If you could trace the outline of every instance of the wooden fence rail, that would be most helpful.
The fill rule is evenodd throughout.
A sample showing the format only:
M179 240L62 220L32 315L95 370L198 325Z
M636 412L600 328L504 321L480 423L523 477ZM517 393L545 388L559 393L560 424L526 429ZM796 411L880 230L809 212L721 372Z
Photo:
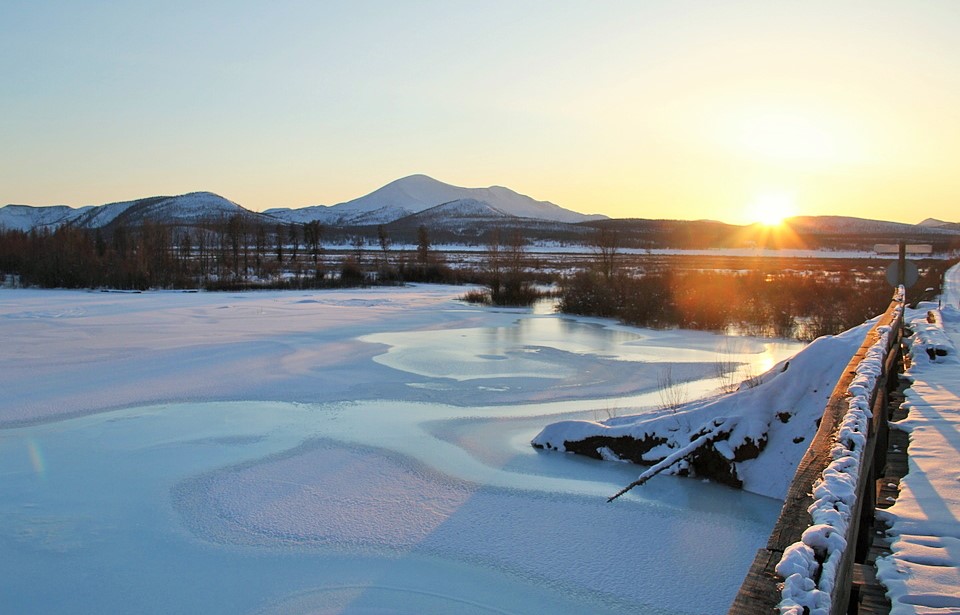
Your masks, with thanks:
M786 548L800 540L802 533L812 524L808 509L814 501L812 494L815 483L832 460L831 451L840 424L848 410L849 387L867 352L880 337L879 327L886 325L891 327L883 369L870 396L873 418L869 420L867 444L863 452L857 488L858 495L845 538L846 545L831 596L831 614L847 613L851 594L854 564L863 562L869 547L870 528L876 503L875 479L882 471L885 461L888 424L887 405L889 392L896 387L903 323L901 303L896 297L878 322L867 334L863 343L846 367L827 404L818 431L800 462L778 519L765 547L760 549L728 613L769 615L776 612L781 599L782 578L774 571Z

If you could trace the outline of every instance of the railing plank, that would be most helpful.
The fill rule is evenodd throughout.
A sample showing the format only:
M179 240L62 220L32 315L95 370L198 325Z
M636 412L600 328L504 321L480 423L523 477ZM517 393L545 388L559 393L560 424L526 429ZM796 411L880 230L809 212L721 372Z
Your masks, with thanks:
M848 389L856 373L857 368L870 348L879 338L878 327L892 324L891 348L899 348L901 320L895 320L895 314L900 302L893 301L874 327L867 334L863 342L842 373L827 403L817 432L798 466L777 521L770 535L766 547L759 550L729 611L730 614L774 613L781 598L780 587L782 580L774 571L785 549L799 540L802 533L810 526L811 519L807 510L813 502L813 486L832 459L830 452L835 440L835 435L848 408ZM848 534L848 546L837 581L837 588L833 612L845 612L850 590L854 554L863 498L858 496L857 508L852 517ZM875 413L868 440L868 449L861 461L860 494L864 494L864 486L871 478L872 457L876 442L876 421L886 421L885 415ZM877 380L870 407L877 407L874 398L878 395L885 396L889 370L897 364L888 348L888 358L884 362L884 375Z

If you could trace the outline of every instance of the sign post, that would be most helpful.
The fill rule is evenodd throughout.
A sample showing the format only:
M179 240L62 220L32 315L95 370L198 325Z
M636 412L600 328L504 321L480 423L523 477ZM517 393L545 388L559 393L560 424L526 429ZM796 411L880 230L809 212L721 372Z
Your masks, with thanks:
M902 239L897 245L885 244L875 244L875 251L879 254L886 254L897 253L898 260L890 264L886 271L886 280L895 288L901 285L906 289L914 285L919 280L919 270L915 263L906 259L907 253L914 254L932 254L932 246L928 244L916 244L908 245Z

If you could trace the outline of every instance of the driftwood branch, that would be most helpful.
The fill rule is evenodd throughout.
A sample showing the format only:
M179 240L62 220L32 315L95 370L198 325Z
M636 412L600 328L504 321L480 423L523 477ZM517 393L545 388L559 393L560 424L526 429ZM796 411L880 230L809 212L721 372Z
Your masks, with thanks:
M717 439L721 434L720 425L716 425L715 429L704 434L692 441L687 445L679 450L671 454L641 474L638 479L622 489L607 500L608 503L618 498L632 489L643 484L661 472L674 465L680 461L696 453L699 449Z

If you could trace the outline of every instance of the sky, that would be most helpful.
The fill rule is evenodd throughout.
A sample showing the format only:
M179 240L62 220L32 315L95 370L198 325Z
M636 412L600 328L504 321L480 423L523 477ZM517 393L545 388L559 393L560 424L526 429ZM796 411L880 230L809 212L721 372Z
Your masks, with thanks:
M960 222L960 2L952 0L757 2L498 0L263 2L232 0L141 2L3 0L0 11L0 203L85 205L210 190L253 210L339 203L366 194L391 181L418 172L464 188L498 185L578 211L619 217L709 219L741 224L777 214L844 215L914 223L929 217Z

